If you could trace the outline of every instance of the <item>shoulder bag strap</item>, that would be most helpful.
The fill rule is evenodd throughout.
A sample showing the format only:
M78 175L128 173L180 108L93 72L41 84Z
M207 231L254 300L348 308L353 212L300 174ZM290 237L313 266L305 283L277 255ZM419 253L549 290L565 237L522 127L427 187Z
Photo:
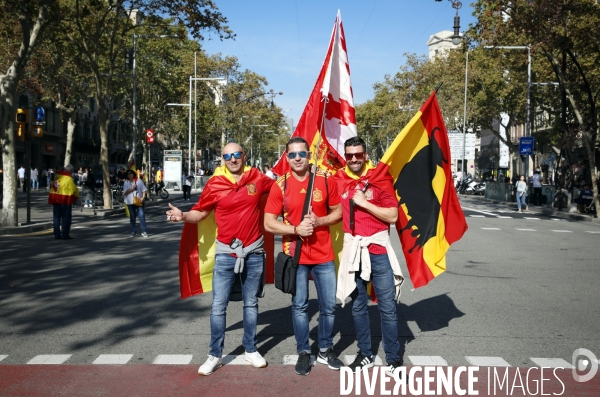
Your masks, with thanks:
M313 172L309 172L309 182L302 213L301 221L308 212L309 207L311 200L313 186L314 180L312 173ZM295 254L294 252L293 264L294 268L299 266L299 260L301 252L302 243L303 241L298 234L296 241Z

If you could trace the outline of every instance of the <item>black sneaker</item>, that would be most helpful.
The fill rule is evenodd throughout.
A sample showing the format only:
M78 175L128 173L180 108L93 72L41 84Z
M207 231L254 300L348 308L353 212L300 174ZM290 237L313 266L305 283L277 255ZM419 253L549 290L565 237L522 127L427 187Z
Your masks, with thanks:
M326 352L319 352L317 359L317 363L328 365L329 368L335 370L340 370L340 368L344 366L344 363L338 359L337 355L334 353L332 348L328 348Z
M360 372L361 370L370 368L374 366L374 362L373 361L372 356L366 356L359 352L356 357L354 361L349 366L352 372Z
M386 374L390 376L390 377L394 377L394 373L396 369L402 366L403 366L403 361L400 359L389 364L389 366L387 370L386 369ZM407 375L408 374L404 375L407 376Z
M311 364L311 358L310 353L302 352L299 355L298 360L295 366L295 372L299 375L307 375L310 373L312 365Z

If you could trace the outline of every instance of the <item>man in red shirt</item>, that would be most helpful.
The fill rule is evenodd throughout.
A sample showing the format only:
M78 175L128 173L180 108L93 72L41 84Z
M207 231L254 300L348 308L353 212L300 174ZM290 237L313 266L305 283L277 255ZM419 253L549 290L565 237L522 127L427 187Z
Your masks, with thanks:
M217 229L216 251L212 282L213 298L210 320L211 331L210 352L207 360L198 370L199 375L209 375L222 365L222 354L226 324L226 311L231 290L237 276L241 280L244 305L243 314L244 334L242 343L245 348L245 360L258 368L266 367L266 361L256 349L256 329L258 309L258 301L257 297L263 278L263 237L259 229L260 205L261 198L268 193L274 181L264 175L258 170L244 165L245 157L241 147L235 143L229 143L222 150L222 155L225 165L217 169L212 177L207 183L198 203L188 212L183 212L169 203L170 209L167 213L167 220L174 222L198 223L205 220L214 209Z
M313 176L310 171L310 154L308 144L303 138L295 137L289 140L286 146L287 158L291 171L280 177L271 188L265 209L265 231L283 236L283 251L289 255L294 256L297 236L301 236L302 244L296 278L296 290L292 297L292 309L294 330L299 357L295 367L296 374L309 375L311 368L309 337L308 298L308 281L311 273L315 283L320 311L318 323L318 339L319 351L317 362L328 365L332 369L337 370L344 365L333 351L333 328L334 322L336 277L332 244L328 226L335 224L341 219L341 207L335 183L323 173L319 171ZM302 213L310 177L314 177L311 206L308 214L302 220ZM277 218L283 214L283 222L279 222Z
M367 285L370 280L375 291L381 316L381 325L383 344L387 362L390 366L387 373L393 373L394 369L403 364L398 354L399 348L396 302L403 279L398 262L389 240L389 227L398 219L398 203L390 174L370 165L364 140L358 137L352 137L345 142L345 151L346 167L336 173L334 178L337 183L343 209L344 246L338 275L337 298L341 300L343 306L348 295L352 298L352 312L357 334L358 354L353 363L349 365L353 372L374 366L371 345L370 324L367 306L368 300Z

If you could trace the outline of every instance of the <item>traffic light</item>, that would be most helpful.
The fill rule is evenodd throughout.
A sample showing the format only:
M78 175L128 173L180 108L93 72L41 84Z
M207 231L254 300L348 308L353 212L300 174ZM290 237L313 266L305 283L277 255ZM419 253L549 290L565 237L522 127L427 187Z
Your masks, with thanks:
M25 136L27 128L28 117L27 110L19 108L20 109L17 109L16 117L17 129L17 135L19 139L24 142L25 140Z
M153 144L155 140L154 132L155 131L151 129L147 129L146 132L146 142L149 144Z
M32 136L38 138L42 137L43 135L43 126L39 125L35 126L33 126L32 132Z
M133 48L125 48L125 60L126 68L129 70L133 70Z

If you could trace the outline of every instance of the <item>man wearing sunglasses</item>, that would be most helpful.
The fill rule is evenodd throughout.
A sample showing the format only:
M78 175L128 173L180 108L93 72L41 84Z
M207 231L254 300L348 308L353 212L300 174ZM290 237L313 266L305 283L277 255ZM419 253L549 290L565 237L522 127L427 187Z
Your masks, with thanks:
M198 370L199 375L209 375L221 366L226 324L226 311L234 281L238 278L241 282L243 302L243 316L244 334L242 343L245 348L245 360L257 368L266 367L267 363L256 348L256 329L258 309L258 297L263 279L263 236L260 230L260 203L265 199L274 181L261 173L258 169L245 166L245 154L237 143L229 143L222 149L224 166L217 168L206 184L199 201L189 212L184 212L170 204L170 210L166 212L168 221L196 224L207 218L213 210L217 227L216 250L212 280L213 299L210 320L211 333L210 352L207 360ZM182 253L184 243L189 240L186 235L188 228L187 224L182 234ZM198 243L198 235L194 233L196 245Z
M387 362L390 366L387 372L393 376L394 369L402 365L402 361L398 354L399 349L396 301L403 278L396 256L390 244L389 235L390 224L394 224L398 217L398 203L393 186L393 179L385 169L374 167L369 160L364 140L358 137L352 137L345 142L346 167L338 171L334 177L340 194L343 211L344 244L340 266L338 271L337 296L344 306L346 298L350 296L352 300L352 313L356 330L359 351L355 360L349 366L353 372L373 367L374 363L371 345L370 322L367 307L368 300L367 285L370 280L376 293L381 319L382 340Z
M340 200L335 183L323 173L319 171L314 176L314 184L312 190L312 199L309 213L302 220L302 213L311 175L309 162L311 155L308 144L303 138L295 137L289 140L286 146L287 158L291 171L279 178L271 188L265 210L265 230L282 236L283 250L286 254L293 256L295 251L297 236L301 236L302 244L296 278L296 290L292 297L292 318L299 357L295 367L295 372L300 375L308 375L311 370L309 335L308 296L309 275L313 275L319 304L318 339L319 352L317 362L328 365L330 369L338 370L344 365L333 351L333 328L334 322L336 278L333 249L329 230L329 226L339 222L341 218ZM283 222L278 221L278 217L283 214Z

